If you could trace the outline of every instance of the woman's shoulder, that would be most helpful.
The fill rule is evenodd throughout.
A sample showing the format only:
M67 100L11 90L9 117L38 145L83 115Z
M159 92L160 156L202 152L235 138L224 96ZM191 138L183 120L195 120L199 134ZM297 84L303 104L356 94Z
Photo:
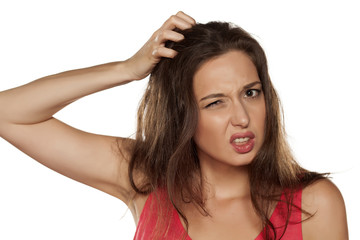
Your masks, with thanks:
M323 179L321 179L314 182L310 184L303 189L303 203L308 203L312 205L315 204L321 203L321 205L326 204L333 204L340 201L343 202L342 194L335 184L330 180L327 178Z
M322 179L314 182L303 189L302 194L302 209L310 214L310 215L303 213L303 222L302 226L304 239L326 239L330 240L332 239L337 240L348 239L348 235L345 205L342 195L337 186L328 179Z

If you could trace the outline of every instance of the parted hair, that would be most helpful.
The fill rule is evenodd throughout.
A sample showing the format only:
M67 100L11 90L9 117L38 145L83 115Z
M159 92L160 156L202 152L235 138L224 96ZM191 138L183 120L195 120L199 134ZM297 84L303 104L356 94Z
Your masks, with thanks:
M198 116L198 106L194 96L193 85L193 77L196 72L206 61L231 51L241 51L249 56L255 66L262 85L265 100L266 110L264 141L260 149L249 166L250 190L252 203L256 212L261 219L266 232L266 239L279 239L272 224L269 220L271 208L274 202L279 200L281 193L284 192L288 208L287 220L290 216L293 196L294 192L316 180L324 177L324 174L309 171L301 167L295 160L287 143L283 123L280 101L270 79L266 57L264 51L255 38L241 28L233 24L224 22L210 22L206 24L196 24L191 29L177 31L183 34L185 38L179 42L167 41L166 46L179 52L173 59L163 58L153 70L150 76L148 85L138 110L137 130L129 164L129 176L133 189L139 194L149 194L161 188L166 190L170 201L184 221L188 228L188 222L181 209L181 203L194 203L202 214L209 215L204 203L200 166L193 137L197 126ZM138 172L143 176L141 181L135 181L135 177Z

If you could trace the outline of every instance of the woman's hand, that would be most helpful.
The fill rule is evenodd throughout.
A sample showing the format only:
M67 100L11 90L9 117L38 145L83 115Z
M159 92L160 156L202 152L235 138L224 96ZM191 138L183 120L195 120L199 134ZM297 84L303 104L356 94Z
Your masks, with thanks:
M152 70L160 60L162 57L171 58L176 57L177 52L171 49L165 47L165 42L169 40L176 42L180 41L185 37L181 34L173 31L176 27L182 30L190 28L196 23L194 19L188 15L180 11L175 15L171 16L151 37L139 51L129 59L125 61L127 70L128 70L131 79L138 80L145 78Z
M54 114L67 105L87 95L120 85L136 79L141 79L147 76L162 57L174 57L176 52L165 47L166 40L178 41L184 38L181 34L174 32L174 28L185 29L190 27L196 22L181 11L167 20L160 29L156 31L147 43L132 57L126 61L110 63L60 73L39 79L28 84L15 88L0 92L0 136L42 164L66 176L110 194L129 204L128 200L134 193L128 178L128 160L131 147L131 140L88 133L69 126L53 117Z

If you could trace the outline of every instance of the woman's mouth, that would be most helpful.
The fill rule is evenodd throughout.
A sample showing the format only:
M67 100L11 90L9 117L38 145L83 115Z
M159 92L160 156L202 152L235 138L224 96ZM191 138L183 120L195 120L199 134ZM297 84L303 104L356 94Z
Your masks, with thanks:
M251 132L246 132L244 133L237 133L231 136L230 141L230 142L233 147L235 151L242 154L250 152L253 148L255 143L255 135Z
M233 142L237 145L239 145L246 142L251 138L248 137L244 137L246 138L236 138Z

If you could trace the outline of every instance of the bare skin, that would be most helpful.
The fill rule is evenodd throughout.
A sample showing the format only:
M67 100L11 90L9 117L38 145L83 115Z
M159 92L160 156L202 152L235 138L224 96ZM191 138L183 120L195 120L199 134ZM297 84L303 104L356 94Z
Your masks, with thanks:
M197 129L194 138L197 148L202 174L207 183L204 192L207 200L205 205L210 211L211 217L203 218L198 211L189 206L186 212L189 223L189 234L192 239L255 239L261 231L261 221L252 208L248 172L247 167L263 143L265 118L266 114L265 103L260 80L257 73L256 68L248 56L240 51L231 51L208 61L201 66L194 76L193 88L199 107L199 117ZM255 145L251 151L244 153L236 152L229 140L233 134L249 132L253 132L255 136Z
M172 58L176 55L176 51L163 47L166 40L177 41L184 39L182 35L172 30L176 27L182 29L190 28L196 21L181 11L171 17L155 32L144 46L133 56L125 61L110 63L83 69L65 72L39 79L23 86L0 92L0 136L8 141L22 151L44 165L68 177L98 189L118 198L127 204L135 215L136 222L142 207L138 207L137 200L133 203L128 201L134 194L128 179L128 163L126 157L127 145L131 140L115 137L98 135L84 132L67 125L53 117L54 114L72 102L87 95L110 88L145 78L162 57ZM120 148L125 155L118 154L118 142ZM143 205L143 201L139 200L141 206Z
M70 71L46 77L16 88L0 92L0 136L42 164L68 177L93 187L118 198L129 206L137 223L148 196L134 196L134 192L129 183L127 170L129 154L127 150L131 143L130 139L92 134L78 130L56 119L52 116L64 107L80 98L93 93L145 78L162 57L172 58L176 55L175 51L165 48L164 44L167 40L176 41L183 39L182 35L172 30L175 28L186 29L195 24L195 20L183 12L179 12L164 23L135 55L125 61L109 63L93 67ZM210 239L254 239L261 230L260 220L251 207L246 171L246 161L252 157L239 158L236 162L224 162L222 158L208 154L206 144L200 145L202 135L198 135L199 146L204 154L200 155L202 170L207 182L206 190L207 194L206 205L212 214L212 218L205 218L190 205L184 206L184 211L190 223L189 234L194 240ZM309 240L318 239L338 240L348 239L344 201L338 189L328 179L314 183L303 191L303 208L316 215L303 223L303 239ZM262 126L259 118L261 112L245 106L243 101L243 111L236 112L221 119L217 118L219 124L227 127L252 130L257 133L259 139ZM224 92L227 99L234 104L240 106L235 95L241 92L246 83L256 80L250 65L241 83L232 82L236 85L237 92ZM209 120L209 111L200 110L202 116ZM200 88L199 97L204 89ZM262 102L251 102L251 104L258 104ZM233 182L242 182L241 186ZM119 154L118 146L123 153ZM230 156L232 152L224 152Z

